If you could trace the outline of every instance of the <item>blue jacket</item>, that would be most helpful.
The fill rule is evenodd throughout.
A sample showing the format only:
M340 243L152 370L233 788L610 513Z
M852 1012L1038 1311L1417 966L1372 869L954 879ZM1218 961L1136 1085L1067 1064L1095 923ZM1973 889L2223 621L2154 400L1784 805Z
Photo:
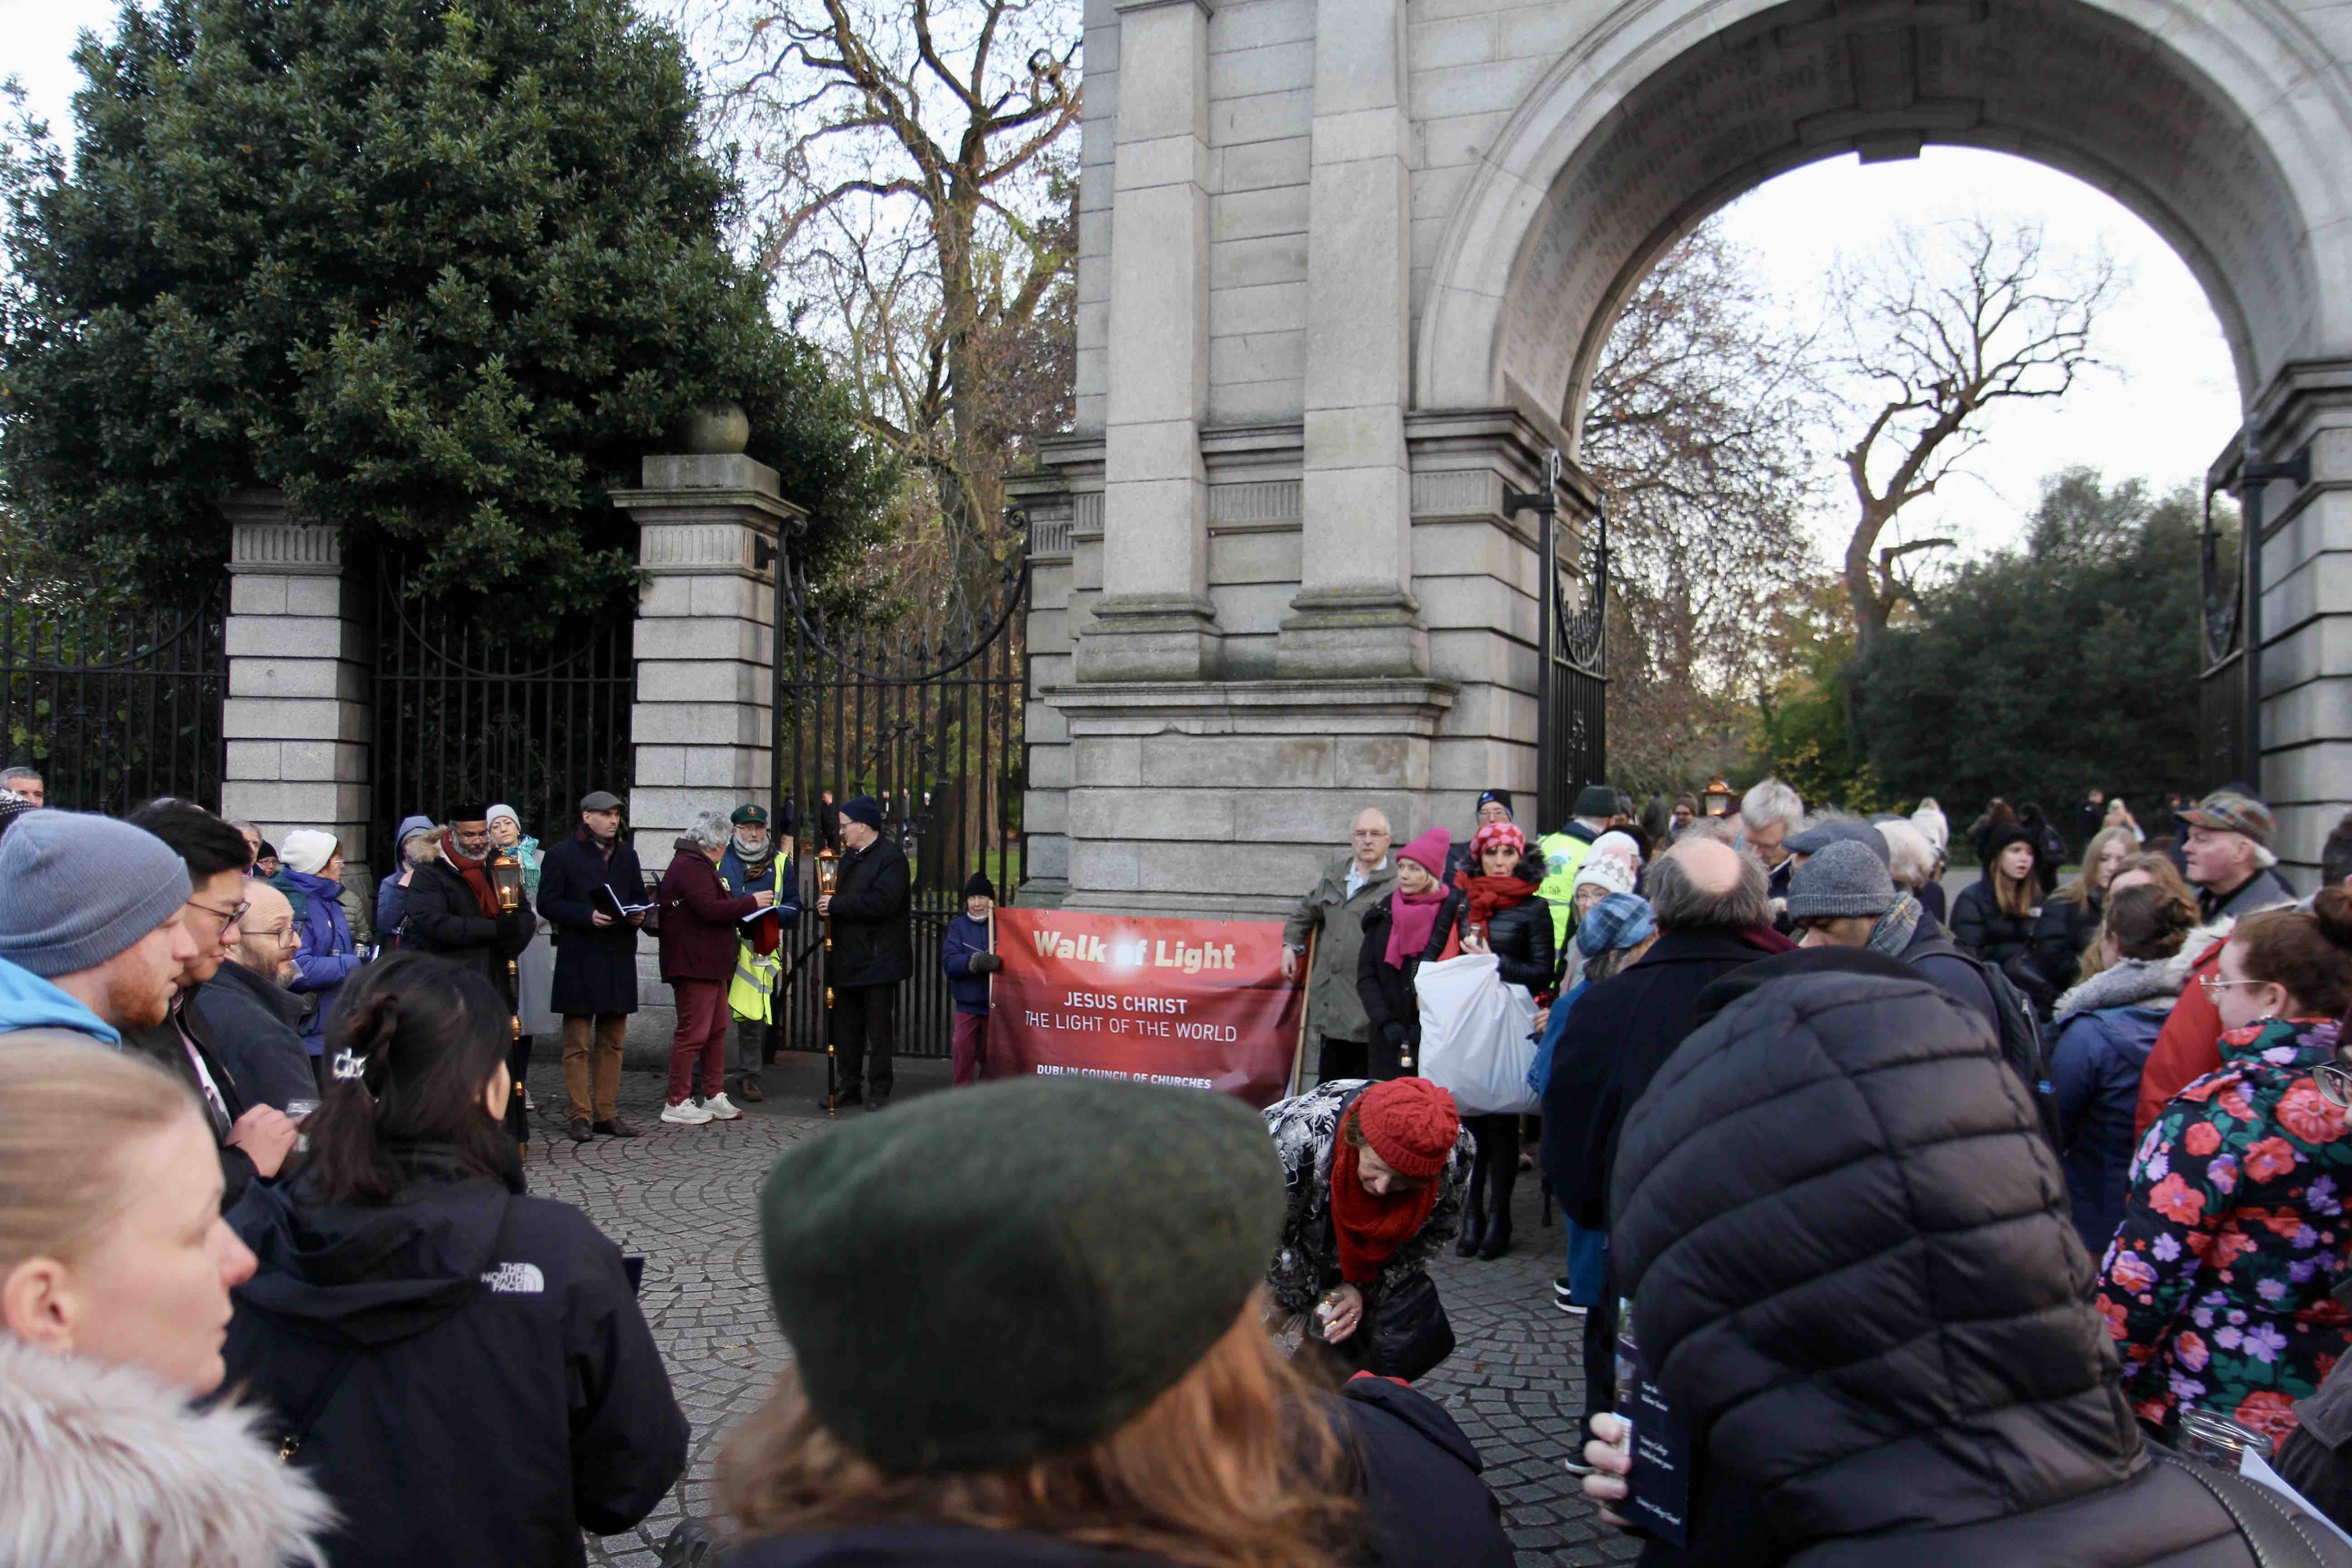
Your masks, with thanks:
M2168 963L2127 960L2069 992L2060 1004L2060 1031L2052 1055L2051 1072L2058 1116L2063 1167L2077 1230L2094 1259L2103 1256L2125 1215L2131 1164L2136 1147L2135 1118L2143 1069L2180 988Z
M985 1016L990 1012L989 982L985 973L973 974L969 967L973 955L991 952L988 924L961 914L952 919L941 938L940 963L950 982L950 989L957 1013Z
M122 1042L119 1031L103 1022L80 1002L58 987L5 959L0 959L0 1034L34 1029L64 1029L87 1035L103 1045L118 1046Z
M344 981L361 964L339 900L341 884L320 877L289 869L279 878L308 896L299 911L299 921L301 947L295 959L297 973L291 989L295 993L318 993L320 1004L300 1028L305 1046L311 1056L321 1054L324 1030Z

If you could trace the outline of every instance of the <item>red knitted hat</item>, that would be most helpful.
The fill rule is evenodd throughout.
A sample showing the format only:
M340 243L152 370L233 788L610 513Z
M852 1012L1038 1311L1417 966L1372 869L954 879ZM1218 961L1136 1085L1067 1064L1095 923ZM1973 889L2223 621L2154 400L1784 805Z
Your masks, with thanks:
M1408 1177L1424 1180L1443 1170L1460 1132L1460 1116L1452 1093L1423 1078L1406 1077L1376 1083L1363 1091L1354 1103L1359 1124L1368 1144L1394 1172Z

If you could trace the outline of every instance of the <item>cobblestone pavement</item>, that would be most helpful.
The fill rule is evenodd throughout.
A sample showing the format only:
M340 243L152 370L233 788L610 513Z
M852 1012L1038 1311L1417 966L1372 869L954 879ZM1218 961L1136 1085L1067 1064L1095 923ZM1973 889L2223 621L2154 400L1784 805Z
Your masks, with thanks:
M765 1076L771 1097L737 1121L683 1128L657 1123L664 1081L652 1073L624 1074L621 1111L646 1130L641 1138L573 1145L564 1134L562 1076L552 1060L536 1061L529 1079L538 1102L529 1172L533 1193L579 1205L627 1253L646 1258L641 1300L693 1429L689 1473L635 1534L588 1541L592 1563L653 1568L660 1542L683 1516L716 1513L710 1483L715 1458L728 1433L768 1395L775 1368L790 1352L770 1319L760 1264L754 1205L760 1182L785 1147L826 1130L813 1097L821 1090L821 1065L792 1058ZM1454 1357L1420 1385L1445 1403L1480 1449L1523 1565L1631 1563L1638 1547L1599 1524L1558 1461L1570 1451L1581 1407L1580 1323L1552 1306L1551 1278L1560 1270L1560 1229L1538 1227L1539 1186L1530 1173L1517 1185L1513 1253L1491 1264L1445 1256L1436 1273L1460 1344ZM901 1064L900 1097L944 1080L944 1063Z

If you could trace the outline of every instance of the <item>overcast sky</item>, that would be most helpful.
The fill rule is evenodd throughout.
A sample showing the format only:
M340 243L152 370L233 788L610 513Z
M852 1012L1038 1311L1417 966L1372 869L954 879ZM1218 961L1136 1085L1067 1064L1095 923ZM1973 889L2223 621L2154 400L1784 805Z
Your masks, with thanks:
M2067 176L2014 158L1959 149L1929 148L1920 160L1864 167L1848 156L1798 171L1749 194L1727 211L1729 231L1756 255L1795 319L1810 322L1821 316L1822 282L1840 251L1867 251L1899 223L1920 227L1979 213L1996 222L2040 218L2053 252L2104 246L2130 274L2132 286L2105 320L2097 349L2115 369L2092 374L2063 404L2004 411L1989 427L1995 438L1972 463L1979 477L1916 504L1902 524L1906 535L1955 531L1979 550L2012 540L2044 474L2071 463L2090 463L2113 478L2143 477L2159 489L2199 477L2235 430L2239 402L2228 352L2205 296L2176 253L2114 200ZM116 7L100 0L0 0L0 76L17 75L55 130L68 130L75 76L68 57L79 27L109 27ZM1825 508L1815 532L1824 543L1843 539L1843 513L1835 503Z

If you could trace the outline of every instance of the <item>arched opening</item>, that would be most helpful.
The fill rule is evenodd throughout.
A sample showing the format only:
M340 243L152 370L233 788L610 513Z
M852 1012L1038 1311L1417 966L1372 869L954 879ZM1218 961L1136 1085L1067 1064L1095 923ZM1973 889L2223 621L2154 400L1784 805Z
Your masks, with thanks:
M1821 0L1744 8L1683 0L1591 37L1524 100L1450 222L1422 298L1414 391L1420 407L1515 405L1577 430L1584 384L1624 297L1668 245L1724 203L1791 168L1853 152L1869 161L1913 156L1928 142L1987 148L2051 164L2106 191L2166 237L2202 283L2222 324L2246 398L2282 363L2339 339L2347 305L2319 287L2346 242L2320 149L2343 146L2352 114L2321 89L2263 6L2163 4L2121 7L2074 0Z

